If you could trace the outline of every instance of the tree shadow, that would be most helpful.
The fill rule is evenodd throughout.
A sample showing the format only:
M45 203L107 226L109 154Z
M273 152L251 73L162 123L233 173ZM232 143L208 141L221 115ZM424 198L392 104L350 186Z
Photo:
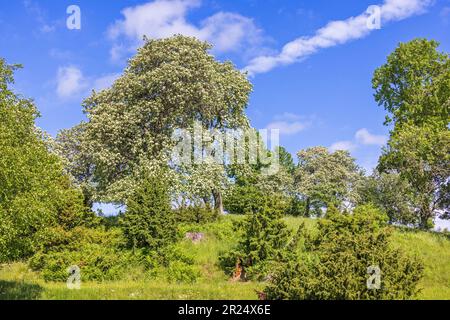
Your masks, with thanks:
M0 280L0 300L34 300L38 299L41 295L43 291L42 287L36 284L31 284L23 282L15 281L6 281Z

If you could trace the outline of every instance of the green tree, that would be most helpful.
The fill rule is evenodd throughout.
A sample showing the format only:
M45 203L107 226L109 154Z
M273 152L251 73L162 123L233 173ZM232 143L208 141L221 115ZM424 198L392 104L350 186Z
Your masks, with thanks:
M417 223L417 216L414 211L413 198L411 194L411 187L408 182L402 179L399 174L395 173L388 174L375 172L372 176L363 179L358 189L359 196L358 203L361 204L373 204L387 213L390 223L398 223L406 225L415 224Z
M295 173L296 166L293 159L292 155L285 148L281 146L280 146L275 150L275 154L279 155L279 160L280 164L287 172L288 173L292 175Z
M306 202L302 199L301 195L296 190L294 184L294 178L296 171L297 166L294 162L292 155L283 147L278 147L275 151L276 154L278 154L280 163L280 172L277 176L285 176L285 178L279 182L285 186L285 190L284 194L286 194L288 203L287 205L286 214L296 216L304 215L306 210L305 209Z
M135 248L146 248L152 250L160 250L175 242L177 233L177 227L174 214L171 208L170 199L168 192L168 186L158 178L147 176L141 183L132 196L127 200L127 210L122 221L122 226L130 247Z
M265 195L259 191L253 189L253 203L246 215L245 219L239 222L235 225L236 235L239 239L238 244L235 248L220 257L221 265L226 271L231 272L237 264L242 268L245 278L263 278L269 275L269 268L286 249L290 234L286 224L282 221L283 211L276 209L280 199L275 196Z
M354 160L347 151L338 151L331 153L326 147L316 147L302 150L298 154L298 164L295 174L295 190L305 198L305 216L310 216L312 207L315 209L316 213L320 213L320 209L329 205L341 206L346 201L355 202L357 191L356 185L362 176L362 172L356 164Z
M419 126L404 124L401 130L394 131L389 142L387 148L383 149L383 154L380 159L379 170L383 172L389 172L398 173L403 180L408 182L410 187L409 192L412 198L413 209L416 215L418 226L423 229L428 229L432 227L434 219L439 213L442 218L447 218L450 213L449 207L450 189L450 130L446 129L440 130L436 130L435 124Z
M426 229L431 228L436 215L443 210L442 218L449 218L449 193L450 163L449 159L450 89L450 56L446 53L438 51L439 42L422 39L418 39L402 44L388 57L387 63L375 71L373 82L376 101L390 113L385 124L394 124L389 143L380 160L379 170L383 172L396 173L409 185L413 208L416 215L419 227Z
M441 128L447 127L450 120L450 59L449 54L438 51L439 43L435 41L429 41L425 39L416 39L407 43L401 43L398 47L388 58L386 64L376 70L373 79L373 87L375 91L375 100L379 105L384 107L389 114L386 118L386 124L392 123L397 126L407 122L416 125L420 125L426 122L431 122Z
M69 179L64 173L59 157L48 150L49 145L46 136L36 128L34 123L38 113L32 101L21 97L10 90L9 86L13 81L13 73L19 66L7 66L4 60L0 59L0 117L1 121L0 130L0 261L5 261L24 258L32 254L36 243L35 234L41 230L51 226L59 225L68 228L83 224L88 213L83 204L83 197L80 191L73 187Z
M274 273L271 281L265 290L268 299L277 300L369 300L392 299L410 299L415 297L418 291L418 284L423 274L423 267L420 261L405 255L402 251L392 248L390 239L391 229L386 225L387 217L378 210L370 206L357 207L352 214L341 213L332 207L328 209L327 217L319 222L317 233L302 234L305 251L301 259L291 260L280 265ZM370 268L380 273L379 287L371 287L367 284L376 284L370 278L373 272Z

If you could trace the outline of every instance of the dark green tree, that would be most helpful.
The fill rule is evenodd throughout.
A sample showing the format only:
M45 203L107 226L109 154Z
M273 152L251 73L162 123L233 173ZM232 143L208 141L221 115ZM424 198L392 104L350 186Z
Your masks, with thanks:
M418 292L418 283L423 274L423 265L415 258L411 258L398 249L393 248L390 239L391 229L387 224L387 217L377 209L371 206L361 206L350 214L341 213L333 207L328 208L327 217L319 222L317 233L304 234L305 251L301 259L292 259L278 267L265 291L269 300L325 300L412 299ZM378 284L372 281L373 272L379 272L379 286L368 286Z
M135 248L146 248L152 250L159 250L175 242L177 234L177 225L175 222L175 217L172 209L167 185L163 181L150 177L145 177L142 181L133 194L127 202L127 211L124 216L122 222L122 226L130 247Z
M253 205L246 214L245 219L235 224L236 235L240 238L237 245L232 251L226 253L220 257L221 265L230 273L237 264L241 267L246 278L263 278L269 274L269 266L286 250L290 235L287 225L282 221L283 211L277 208L277 204L280 200L279 197L265 195L259 191L254 191L253 196Z

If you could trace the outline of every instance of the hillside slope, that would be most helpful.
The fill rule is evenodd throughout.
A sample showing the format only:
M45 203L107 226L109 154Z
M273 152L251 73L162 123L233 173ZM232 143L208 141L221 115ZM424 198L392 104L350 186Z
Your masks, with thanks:
M18 263L10 265L4 265L0 267L0 299L183 299L231 299L241 300L256 299L255 290L260 290L264 287L264 283L247 282L247 283L231 282L217 266L218 257L221 252L234 245L237 240L232 231L232 221L240 217L229 217L224 218L219 222L203 226L187 226L182 229L191 231L204 232L207 239L197 245L185 240L181 243L182 249L195 259L195 263L201 274L200 279L194 284L169 283L162 279L154 279L150 280L130 275L130 279L117 282L93 283L82 282L82 290L67 290L65 283L47 283L40 279L38 274L29 271L25 263ZM420 257L425 265L425 274L421 284L422 291L418 299L450 299L450 239L446 235L417 231L397 229L393 235L394 245ZM316 220L288 217L286 221L293 230L301 223L305 222L308 228L315 229Z

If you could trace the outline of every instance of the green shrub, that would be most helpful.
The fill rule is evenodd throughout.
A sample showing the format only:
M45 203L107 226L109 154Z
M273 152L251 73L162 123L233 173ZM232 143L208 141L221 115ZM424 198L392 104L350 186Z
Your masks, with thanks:
M189 224L194 223L199 224L210 223L216 221L220 216L217 210L211 208L198 206L190 206L185 208L181 208L175 211L176 220L180 223L187 223Z
M306 206L305 201L302 200L295 196L294 196L289 199L289 200L286 212L287 215L296 216L305 216L306 214Z
M177 282L194 283L200 276L200 272L194 264L194 259L183 252L182 248L177 245L170 245L158 251L150 251L145 253L145 267L154 278L162 278L170 282Z
M128 275L129 270L139 265L141 258L130 251L123 250L125 242L125 240L120 229L114 229L107 231L104 229L90 229L83 227L78 227L69 231L59 228L48 229L38 235L40 246L39 251L29 260L29 264L32 269L36 271L40 271L43 277L47 281L66 281L68 277L67 268L74 265L80 267L81 271L82 281L97 280L95 281L118 280Z
M264 191L254 185L247 184L243 185L234 185L227 193L224 199L224 209L231 214L238 214L242 215L259 210L262 206L266 206L271 210L276 211L280 211L284 213L288 212L291 205L289 198L277 193ZM272 197L278 199L275 201L267 202L265 198Z
M266 196L259 192L254 194L254 201L251 212L246 214L245 219L235 223L235 236L238 240L238 245L230 251L221 255L219 259L221 267L228 273L232 273L237 263L243 268L247 278L263 278L267 276L271 262L275 261L278 257L285 249L289 241L290 233L286 225L281 219L283 215L282 211L273 209L277 207L278 197L272 196Z
M195 283L200 276L200 272L195 266L187 264L181 261L174 261L170 263L170 264L167 270L167 279L169 282L184 283Z
M167 185L161 181L148 177L142 181L141 185L137 187L133 195L127 202L127 212L124 214L121 225L130 248L146 248L150 250L160 250L166 246L175 243L177 234L177 226L174 214L171 208Z
M317 234L306 234L303 229L305 251L302 255L279 264L273 273L271 282L265 289L268 299L309 300L355 300L378 299L412 299L418 292L417 285L422 276L424 266L415 258L411 258L399 250L393 249L390 242L391 230L386 224L388 217L372 206L363 206L358 208L351 214L343 214L333 208L329 208L326 219L319 221ZM378 267L381 272L381 287L377 289L370 289L367 284L369 278L368 269L372 266Z

